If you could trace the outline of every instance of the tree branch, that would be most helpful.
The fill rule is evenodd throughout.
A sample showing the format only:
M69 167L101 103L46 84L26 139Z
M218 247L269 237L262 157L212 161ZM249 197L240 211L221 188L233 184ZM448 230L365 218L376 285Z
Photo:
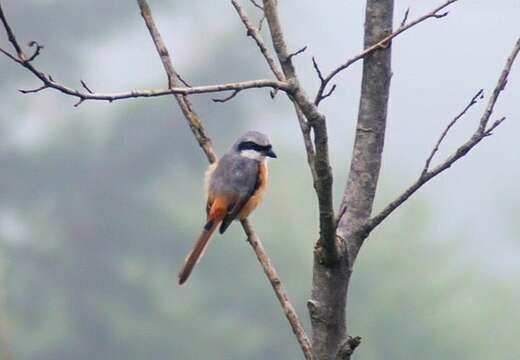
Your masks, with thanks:
M264 80L264 79L221 84L186 87L174 87L167 89L135 90L117 93L95 93L88 90L85 92L65 86L50 80L47 76L40 72L37 76L44 83L41 87L34 89L20 89L19 91L24 94L35 93L47 89L53 89L63 93L77 98L83 101L88 100L102 100L111 102L119 100L147 97L156 97L176 94L185 95L190 95L221 92L228 91L233 91L235 94L243 90L257 88L271 88L286 91L289 89L288 85L282 82L274 80Z
M315 98L314 102L317 106L325 97L324 94L327 86L334 77L339 73L365 57L376 50L387 47L391 41L391 40L407 30L431 18L437 19L442 18L448 15L448 12L441 13L441 11L453 3L459 0L450 0L431 11L430 12L407 24L406 23L409 13L409 9L406 11L405 16L399 28L395 31L370 46L366 47L362 52L348 60L344 63L338 66L325 77L320 77L321 83Z
M478 102L478 100L483 98L483 89L480 89L474 96L463 110L450 122L442 133L434 147L430 155L427 159L421 175L422 176L428 172L431 163L442 142L447 135L449 131L461 117L463 117L470 108Z
M247 236L248 240L264 270L265 273L269 280L287 318L304 354L305 358L308 360L314 359L311 346L304 329L297 316L294 308L288 299L282 284L276 271L272 265L269 258L258 237L247 219L241 221L244 230Z
M325 117L308 97L300 86L298 77L292 61L292 55L288 50L278 15L276 0L263 0L264 11L270 30L272 42L281 67L287 81L292 87L292 91L286 93L305 117L307 123L312 129L314 133L314 154L310 154L308 146L310 135L304 131L303 135L306 146L308 158L313 158L314 162L309 162L314 179L314 185L318 199L320 219L320 239L324 249L322 261L327 264L332 265L338 260L335 231L335 221L332 196L332 186L333 178L329 158L327 126Z
M242 222L243 229L265 273L268 278L298 341L306 359L311 360L313 359L310 343L305 333L305 331L293 307L289 301L281 281L269 259L258 237L247 219ZM170 86L175 86L176 80L175 71L171 59L153 19L150 8L145 0L138 0L142 15L150 32L151 37L155 44L164 66L166 72L168 76ZM191 105L183 95L176 95L179 105L183 111L191 127L195 127L204 134L207 140L204 144L198 137L198 133L194 133L199 143L206 153L211 163L217 159L215 153L207 136L200 120L193 110ZM215 156L212 162L210 155ZM193 123L195 118L196 124Z
M261 52L269 67L273 73L279 81L285 81L285 76L279 68L257 29L255 28L242 7L237 0L231 0L231 2L238 14L247 31L247 36L250 36L255 42Z
M490 126L488 127L489 120L494 110L500 94L507 83L507 79L514 63L520 51L520 37L514 46L511 54L508 58L490 98L483 114L479 122L479 126L469 139L440 164L431 170L423 171L417 180L397 198L366 223L362 230L365 234L369 233L391 214L396 209L401 205L420 188L430 180L441 173L446 170L458 160L465 156L471 150L481 141L486 137L492 135L492 131L496 129L505 119L504 117L497 120ZM475 99L474 97L470 103L469 107ZM461 116L466 112L464 111L459 115ZM441 144L439 140L437 144Z
M177 87L177 80L186 83L173 71L169 78L169 85L168 89L137 90L115 93L95 93L87 86L83 80L80 81L86 92L71 88L57 82L31 64L34 59L39 56L43 46L34 41L29 42L29 47L36 47L34 53L28 57L23 51L6 19L0 4L0 18L10 41L15 50L17 51L18 57L16 57L4 49L0 49L3 54L22 66L28 70L40 80L44 84L36 89L20 90L23 94L35 93L47 89L53 89L78 99L76 106L87 100L99 100L112 102L118 100L146 97L155 97L175 94L186 95L232 91L236 95L239 91L256 88L269 88L286 91L290 90L288 84L282 81L264 79L220 84L189 87Z
M259 31L255 28L242 7L237 0L231 0L231 2L238 14L247 31L248 36L252 37L267 63L273 73L279 81L285 81L285 75L279 68L275 61L273 56L264 41ZM316 156L314 147L311 136L311 128L305 116L297 105L295 103L295 110L300 126L302 133L308 161L314 183L317 183L317 176L315 166L315 160ZM261 8L265 18L264 9L259 4L255 3L256 8Z

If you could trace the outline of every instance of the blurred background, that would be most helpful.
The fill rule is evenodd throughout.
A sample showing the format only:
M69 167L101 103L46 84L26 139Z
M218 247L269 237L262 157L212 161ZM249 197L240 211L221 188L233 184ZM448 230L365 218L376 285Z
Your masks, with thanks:
M74 100L51 90L23 97L16 89L38 87L38 80L3 56L0 60L0 333L0 354L12 353L12 360L111 359L300 359L300 351L278 304L239 226L232 226L223 238L218 236L185 288L176 286L176 274L201 227L204 214L202 175L208 164L171 97L112 103L86 102L74 109ZM426 186L375 231L358 257L349 299L350 332L364 338L355 359L518 359L520 326L520 232L519 151L517 135L520 130L520 67L517 63L494 116L508 116L508 120L468 156ZM400 36L394 43L392 88L385 153L376 205L379 210L415 180L441 131L481 87L489 94L518 35L519 2L515 0L459 2L450 7L450 15L442 20L431 20ZM34 39L46 46L36 65L59 81L77 88L81 78L96 92L165 87L163 70L134 1L120 0L107 1L3 0L4 9L22 44ZM271 186L265 201L252 219L302 319L309 330L305 304L311 288L312 251L317 235L317 210L298 125L289 102L281 94L271 101L267 89L244 92L226 104L214 104L209 96L191 97L220 154L241 132L253 128L269 133L280 157L271 163ZM269 72L228 1L149 0L179 72L193 85L271 77ZM309 46L295 61L306 89L313 95L318 85L310 58L315 55L324 73L361 50L364 1L303 1L280 1L282 18L291 50ZM361 64L338 76L336 94L321 104L329 123L337 203L347 174L357 111ZM452 151L473 132L484 107L483 101L458 123L444 143L437 161ZM396 6L396 24L411 5L410 20L440 4L441 0L399 1ZM258 10L246 5L251 17L259 18ZM0 46L9 48L5 34L1 31Z

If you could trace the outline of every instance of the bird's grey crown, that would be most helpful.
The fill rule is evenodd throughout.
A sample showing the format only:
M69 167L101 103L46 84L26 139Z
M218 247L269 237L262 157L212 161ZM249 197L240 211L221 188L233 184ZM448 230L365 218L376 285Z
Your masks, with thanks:
M252 142L263 147L266 147L271 145L271 143L268 137L264 134L257 131L248 131L238 138L236 142L233 145L231 149L232 151L237 152L240 144L246 142Z

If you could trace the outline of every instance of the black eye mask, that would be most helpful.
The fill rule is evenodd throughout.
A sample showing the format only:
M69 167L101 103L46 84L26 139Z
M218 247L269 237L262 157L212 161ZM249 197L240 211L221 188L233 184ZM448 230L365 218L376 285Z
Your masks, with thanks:
M238 149L239 151L248 150L253 150L262 153L267 152L271 150L272 146L270 145L263 146L250 141L246 141L239 144Z

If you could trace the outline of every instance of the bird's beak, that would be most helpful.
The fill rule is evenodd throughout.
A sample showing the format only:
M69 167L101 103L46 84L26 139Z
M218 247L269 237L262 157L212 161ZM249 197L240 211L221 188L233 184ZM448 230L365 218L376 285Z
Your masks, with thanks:
M277 156L271 148L270 150L268 150L265 154L265 156L273 158L277 158Z

